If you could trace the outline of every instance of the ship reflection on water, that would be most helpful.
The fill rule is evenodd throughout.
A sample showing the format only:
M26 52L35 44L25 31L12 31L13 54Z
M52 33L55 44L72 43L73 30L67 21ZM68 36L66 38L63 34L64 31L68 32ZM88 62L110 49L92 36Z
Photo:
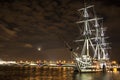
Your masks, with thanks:
M99 73L83 73L81 74L77 72L74 72L74 69L71 67L46 67L48 66L44 67L21 67L5 66L0 66L0 80L120 80L120 75L119 77L120 73L119 72L113 73L115 72Z
M79 74L81 73L74 74L73 80L120 80L120 75L119 77L120 73L118 71L117 73L111 72L105 73L99 72L101 73L85 73Z

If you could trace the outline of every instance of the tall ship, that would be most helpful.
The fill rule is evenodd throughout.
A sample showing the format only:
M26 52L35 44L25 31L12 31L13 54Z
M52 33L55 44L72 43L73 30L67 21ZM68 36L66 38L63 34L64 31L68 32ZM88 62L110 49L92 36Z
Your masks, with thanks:
M77 47L75 49L71 49L72 57L74 60L76 64L76 67L79 72L97 72L104 71L108 69L109 62L108 49L110 48L109 45L106 40L108 37L105 36L105 32L107 28L105 27L103 27L103 18L99 18L96 14L94 7L94 5L87 6L86 3L84 7L85 8L82 8L78 10L80 14L80 18L79 21L75 22L79 25L80 35L78 40L74 40L75 44L77 44Z

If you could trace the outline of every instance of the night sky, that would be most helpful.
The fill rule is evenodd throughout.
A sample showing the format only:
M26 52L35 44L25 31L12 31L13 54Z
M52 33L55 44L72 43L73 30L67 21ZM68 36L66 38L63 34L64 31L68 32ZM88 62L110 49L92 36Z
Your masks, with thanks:
M79 20L79 16L78 9L83 7L83 0L0 0L0 58L4 60L37 60L41 59L52 60L58 60L62 59L69 60L71 59L70 51L67 48L64 43L65 40L69 43L76 39L79 35L79 32L77 24L75 22ZM120 10L120 4L119 0L86 0L87 4L93 4L95 5L95 9L98 15L99 16L104 18L104 26L108 28L107 29L106 35L110 37L107 39L110 43L110 46L113 48L108 52L110 52L110 56L111 60L115 60L120 61ZM41 48L41 51L37 50L37 48Z

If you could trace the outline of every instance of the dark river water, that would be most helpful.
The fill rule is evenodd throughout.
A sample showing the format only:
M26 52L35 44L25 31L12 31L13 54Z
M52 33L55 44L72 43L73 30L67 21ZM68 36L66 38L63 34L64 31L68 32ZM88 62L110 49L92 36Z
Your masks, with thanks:
M1 67L0 65L0 80L120 80L120 72L111 72L101 73L103 72L99 73L80 73L74 72L73 68L71 67L19 67L3 66Z

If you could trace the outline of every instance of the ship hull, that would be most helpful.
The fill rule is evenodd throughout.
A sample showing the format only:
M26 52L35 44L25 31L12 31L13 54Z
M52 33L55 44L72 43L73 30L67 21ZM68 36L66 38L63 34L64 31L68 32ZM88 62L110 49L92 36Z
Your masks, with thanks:
M75 56L76 68L80 73L89 73L98 72L102 72L103 71L103 67L99 64L102 64L98 61L92 60L92 58L91 57L86 55L82 55L81 57L77 58Z

